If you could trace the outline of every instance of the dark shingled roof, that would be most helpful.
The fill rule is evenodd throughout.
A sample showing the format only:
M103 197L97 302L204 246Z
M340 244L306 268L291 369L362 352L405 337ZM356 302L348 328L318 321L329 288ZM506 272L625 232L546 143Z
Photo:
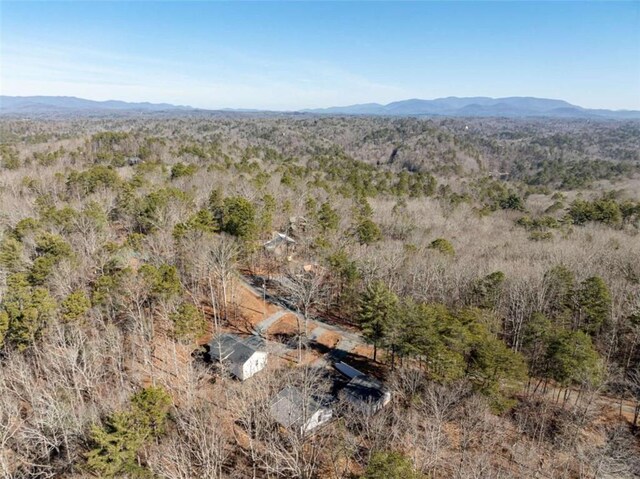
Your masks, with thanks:
M375 378L365 375L358 375L349 381L342 391L346 399L355 404L371 404L383 401L388 392L382 383Z
M210 350L209 354L212 359L218 361L227 361L236 364L243 364L259 349L252 344L232 334L225 333L213 338L209 344Z

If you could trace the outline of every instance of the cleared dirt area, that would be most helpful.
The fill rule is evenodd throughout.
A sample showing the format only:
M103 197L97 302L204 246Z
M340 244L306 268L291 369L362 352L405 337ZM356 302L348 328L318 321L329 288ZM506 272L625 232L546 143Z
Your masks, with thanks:
M372 345L357 345L351 352L356 355L362 356L366 358L373 358L374 349ZM381 352L379 352L378 355L381 356Z
M327 331L318 338L317 337L316 342L326 347L331 349L335 347L342 337L337 333L333 331Z
M373 356L373 347L365 344L360 344L348 334L337 331L320 322L314 321L308 321L307 332L311 339L311 346L304 352L300 363L296 337L300 328L304 328L304 322L297 317L294 313L278 305L262 300L251 287L240 281L235 285L233 299L238 302L229 306L230 313L220 327L220 332L228 332L241 335L254 334L263 326L261 333L267 339L275 343L281 343L283 347L272 351L270 355L270 363L274 364L278 362L301 364L312 363L342 344L351 343L349 354L344 360L359 363L369 361ZM207 333L197 340L199 345L206 345L213 336L213 317L209 308L204 307L207 317ZM271 318L276 322L268 321L264 331L265 321ZM382 351L378 351L379 360L382 356ZM273 318L279 314L283 315L278 318ZM206 303L206 297L202 301ZM351 338L346 338L345 334Z
M298 330L298 320L295 315L290 313L285 315L276 322L267 332L270 335L292 335L297 334ZM303 327L302 323L300 326Z
M237 303L239 313L246 322L252 326L255 327L262 321L282 309L278 306L264 301L258 297L248 288L242 284L238 284L235 293L235 299Z

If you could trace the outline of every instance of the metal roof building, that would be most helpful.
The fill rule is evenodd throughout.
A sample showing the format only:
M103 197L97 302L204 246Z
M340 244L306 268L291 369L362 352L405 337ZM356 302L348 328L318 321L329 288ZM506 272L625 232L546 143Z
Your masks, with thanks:
M345 400L352 406L360 410L366 414L373 414L389 403L391 399L391 394L380 381L370 376L361 374L353 377L341 391L341 397Z

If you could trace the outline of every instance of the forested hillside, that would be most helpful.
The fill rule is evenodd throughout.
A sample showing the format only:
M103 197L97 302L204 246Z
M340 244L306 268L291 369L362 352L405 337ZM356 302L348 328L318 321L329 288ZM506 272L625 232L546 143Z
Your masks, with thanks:
M299 115L204 114L195 112L131 117L0 121L0 476L9 478L88 477L233 478L577 478L640 477L640 123L636 121L376 118ZM210 357L209 341L222 333L261 337L269 354L268 367L241 383ZM332 398L333 419L312 432L280 426L270 413L274 396L285 387L297 387L308 398ZM371 416L352 409L336 391L344 387L332 364L345 362L380 380L391 393L391 402ZM299 406L304 417L311 402Z

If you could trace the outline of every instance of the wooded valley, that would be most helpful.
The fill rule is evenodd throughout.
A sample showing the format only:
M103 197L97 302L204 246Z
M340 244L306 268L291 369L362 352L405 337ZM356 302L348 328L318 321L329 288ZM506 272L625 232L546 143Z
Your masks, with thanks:
M632 478L640 475L640 121L535 119L350 117L303 115L193 112L0 120L0 476L10 478L98 477L221 478ZM232 335L251 356L258 350L268 359L249 372L233 373L233 356L214 351L224 335ZM357 380L388 395L362 409L348 393ZM292 402L296 417L283 426L279 400Z

